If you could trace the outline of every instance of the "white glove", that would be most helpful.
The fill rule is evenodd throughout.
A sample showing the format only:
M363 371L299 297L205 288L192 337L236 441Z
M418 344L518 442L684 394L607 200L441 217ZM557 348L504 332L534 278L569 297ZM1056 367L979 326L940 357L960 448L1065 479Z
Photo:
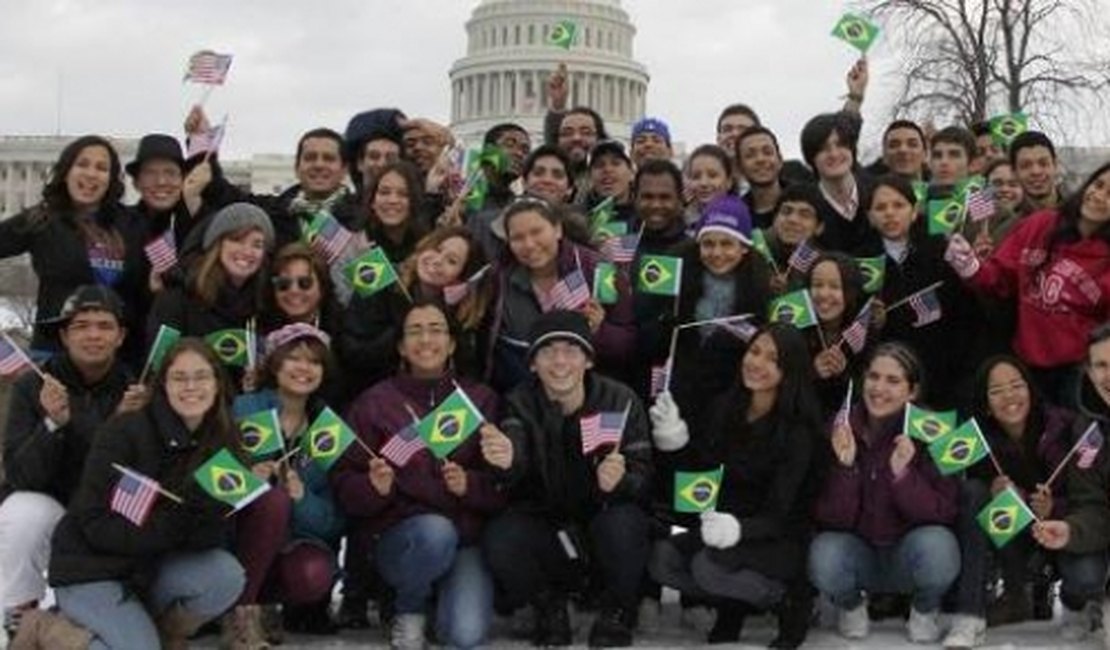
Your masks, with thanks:
M701 514L701 536L703 541L707 546L720 549L728 548L734 546L741 540L741 525L737 518L730 514L712 511L708 511Z
M657 397L655 403L649 408L649 413L653 426L652 430L653 438L656 448L666 452L675 451L685 446L689 440L689 434L687 425L681 417L678 407L669 391L662 391Z
M966 279L975 275L980 267L980 263L970 243L961 234L954 234L949 241L944 257L947 262L961 278Z

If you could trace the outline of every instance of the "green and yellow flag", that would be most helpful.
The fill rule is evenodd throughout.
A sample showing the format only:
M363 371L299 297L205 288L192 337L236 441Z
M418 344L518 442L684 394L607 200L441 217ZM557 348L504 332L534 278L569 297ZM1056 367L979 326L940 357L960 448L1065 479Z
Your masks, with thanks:
M723 475L723 465L715 470L696 472L690 472L676 471L674 489L674 511L684 513L700 513L715 509Z
M157 373L160 369L166 354L178 341L181 337L181 332L175 328L163 324L159 326L158 332L149 352L146 366L153 372Z
M678 296L681 289L682 265L683 260L681 258L659 255L643 255L640 259L640 264L637 276L637 288L644 293L666 296Z
M941 473L945 475L949 475L969 468L988 456L990 452L989 447L975 419L971 418L959 427L940 437L929 444L928 450Z
M236 512L245 507L270 489L270 484L257 477L226 448L221 448L194 472L194 478L205 492L214 498L233 507Z
M571 20L562 20L553 26L548 38L549 44L569 50L573 45L577 35L578 27L577 23Z
M214 351L224 365L239 367L247 367L250 357L248 350L248 336L245 329L233 328L220 330L209 334L203 339Z
M817 316L808 290L803 289L782 295L769 305L769 322L781 322L790 324L799 329L803 329L818 324Z
M965 200L969 194L983 190L987 184L986 179L980 175L975 175L964 179L958 182L954 188L954 196L959 197Z
M885 254L880 256L864 258L855 258L858 267L865 280L863 288L865 292L873 294L878 293L882 288L885 280L886 258Z
M982 509L976 518L996 547L1000 548L1004 546L1037 519L1035 515L1012 487L1007 487Z
M991 137L997 145L1008 149L1013 140L1019 135L1028 131L1029 125L1027 116L1023 113L997 115L989 121Z
M920 205L925 202L928 196L929 184L924 181L916 180L912 182L912 186L915 198L915 204Z
M599 226L593 236L602 239L612 237L617 237L627 235L629 231L629 227L627 222L619 221L611 221L603 225Z
M261 458L284 450L284 442L278 413L275 408L250 414L239 420L238 424L243 448L254 458Z
M484 419L480 412L461 388L457 388L431 412L421 419L417 426L417 431L431 452L438 458L443 459L469 438L479 427Z
M348 263L344 269L344 275L350 282L354 291L361 296L370 296L388 287L398 280L396 272L382 248L375 246L365 253Z
M595 237L604 229L608 231L607 226L611 225L615 218L615 198L611 196L606 198L589 211L587 217L589 230L591 237Z
M906 406L904 419L903 432L910 438L929 444L954 430L957 422L957 415L956 411L935 412L920 408L911 403Z
M965 203L958 197L954 196L948 199L929 201L927 205L928 231L929 235L949 235L955 231L963 220L965 209Z
M302 438L302 446L304 453L326 471L330 469L356 439L354 432L330 407L325 407L317 417Z
M593 283L593 297L601 304L614 304L618 302L618 294L616 283L617 269L613 263L603 261L598 263L595 269Z
M754 229L752 232L752 247L770 263L773 268L777 266L773 256L766 239L764 231L760 229Z
M863 54L867 53L880 33L880 28L874 23L863 17L846 12L840 19L831 34L856 48Z

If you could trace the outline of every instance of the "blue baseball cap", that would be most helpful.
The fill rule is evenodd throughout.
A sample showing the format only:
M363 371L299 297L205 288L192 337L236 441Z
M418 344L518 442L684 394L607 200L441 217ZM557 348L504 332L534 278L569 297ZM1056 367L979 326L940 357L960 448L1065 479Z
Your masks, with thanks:
M668 125L660 119L652 117L644 117L635 123L632 128L632 140L634 141L637 136L643 133L652 133L660 136L664 139L668 146L671 146L671 137Z

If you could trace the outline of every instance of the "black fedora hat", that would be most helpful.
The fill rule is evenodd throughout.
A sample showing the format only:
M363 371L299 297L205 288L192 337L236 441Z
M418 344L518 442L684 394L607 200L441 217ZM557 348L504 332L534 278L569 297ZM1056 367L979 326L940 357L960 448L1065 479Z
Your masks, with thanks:
M135 159L126 165L126 172L133 177L137 176L143 163L152 160L159 159L171 161L180 168L184 169L184 159L180 144L173 136L155 133L142 136Z

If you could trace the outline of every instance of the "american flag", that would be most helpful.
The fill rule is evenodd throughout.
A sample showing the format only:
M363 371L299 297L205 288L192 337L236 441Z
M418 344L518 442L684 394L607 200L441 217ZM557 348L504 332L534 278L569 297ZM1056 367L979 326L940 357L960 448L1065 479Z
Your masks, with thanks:
M992 188L985 188L968 194L965 205L967 217L973 222L978 222L991 217L995 212L995 206L994 193Z
M188 139L187 146L187 158L210 152L214 154L219 152L218 151L225 133L226 123L226 117L224 122L209 129L209 130L191 134Z
M6 335L0 341L0 376L11 376L31 366L31 362L25 353Z
M843 331L842 336L844 340L854 353L858 354L865 346L872 316L871 311L872 297L864 306L850 325Z
M580 429L583 455L587 456L602 447L608 445L618 446L621 439L627 416L628 408L624 412L611 411L601 412L580 418Z
M226 79L232 60L232 54L220 54L207 49L195 53L190 57L183 81L192 81L196 83L222 85Z
M390 439L380 450L380 455L393 463L396 467L404 467L414 455L426 447L415 426L410 424L394 435Z
M836 414L834 420L834 428L840 427L849 424L851 406L853 389L853 381L849 380L847 391L842 405Z
M665 362L664 364L651 367L650 386L650 396L653 398L666 389L667 385L670 367L670 362Z
M627 235L608 237L601 245L601 252L603 256L612 262L617 263L630 263L634 261L640 238L639 234L627 234Z
M309 242L312 249L319 255L323 256L329 265L333 264L341 255L353 237L353 233L341 225L335 217L329 214L324 214L318 230L314 232Z
M1097 422L1093 422L1081 438L1076 448L1077 460L1076 465L1081 469L1089 469L1093 464L1103 444L1104 440L1103 436Z
M798 244L788 260L788 266L803 274L808 273L810 269L816 262L820 255L820 251L809 244L807 239Z
M558 281L546 294L540 298L541 307L544 312L555 310L575 310L586 304L591 298L590 288L583 274L580 269L576 269Z
M462 302L470 292L473 285L481 280L484 275L493 267L489 264L486 264L463 282L448 285L443 288L444 299L447 305L454 306Z
M934 288L911 296L908 303L915 313L916 319L912 325L916 328L924 326L937 321L942 317L942 309Z
M177 264L178 260L174 234L171 228L167 228L165 232L144 247L145 254L151 265L153 271L160 274L167 271Z
M759 328L746 317L735 320L727 320L717 323L717 326L746 343L757 333Z
M124 468L119 468L122 474L112 493L110 504L111 511L116 512L137 526L142 527L149 516L158 497L160 486L158 482L137 472Z

